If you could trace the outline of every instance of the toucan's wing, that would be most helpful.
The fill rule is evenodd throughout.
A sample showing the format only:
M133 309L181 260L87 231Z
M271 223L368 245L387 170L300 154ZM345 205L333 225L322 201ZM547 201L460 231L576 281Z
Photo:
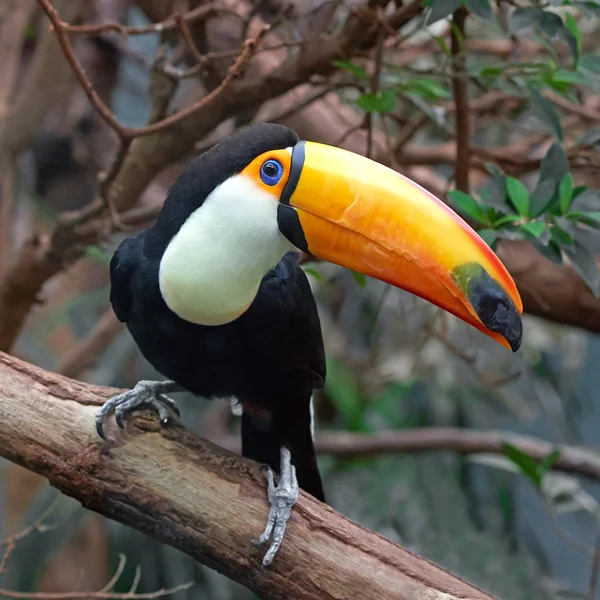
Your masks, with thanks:
M110 278L111 282L110 299L113 310L120 321L126 323L130 318L132 303L131 293L132 279L142 260L143 232L139 232L131 237L126 239L122 242L113 256L110 263Z
M248 312L248 317L245 321L244 336L248 351L255 352L258 347L261 353L258 359L265 362L272 368L283 372L300 371L311 373L312 387L318 389L324 386L326 371L325 355L321 327L316 304L308 279L300 265L299 256L296 252L288 252L282 259L263 279L256 298Z

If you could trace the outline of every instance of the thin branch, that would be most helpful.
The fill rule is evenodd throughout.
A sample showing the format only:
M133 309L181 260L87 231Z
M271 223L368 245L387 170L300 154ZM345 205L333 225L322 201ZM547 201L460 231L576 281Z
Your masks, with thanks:
M97 438L94 415L99 405L118 390L83 384L48 372L0 353L0 452L2 456L48 478L52 485L89 508L183 551L204 564L250 588L264 600L324 600L330 598L351 598L355 600L443 597L447 600L494 600L488 594L378 534L359 526L302 491L293 509L284 540L274 563L267 569L261 566L264 549L253 548L251 542L264 526L269 511L265 479L259 464L223 450L185 430L174 417L169 427L161 427L156 416L147 410L127 419L125 431L118 428L112 419L106 424L107 442ZM1 590L0 595L29 600L72 600L80 598L138 600L149 595L76 593L33 595Z
M47 531L51 527L43 525L43 522L58 504L58 496L53 503L46 509L34 523L17 533L12 535L8 538L0 543L0 546L7 546L0 564L0 574L5 573L6 568L9 558L16 546L17 542L35 532Z
M123 573L127 562L127 557L123 554L119 554L119 563L116 570L114 575L100 591L103 592L109 592L113 587L119 580Z
M199 67L205 67L208 61L206 57L198 50L188 25L182 14L177 11L175 18L180 34L187 49L194 57Z
M537 460L542 460L555 449L560 451L559 459L552 465L553 470L585 476L600 482L600 453L590 448L561 444L555 444L528 436L500 431L481 431L468 429L431 427L379 432L375 434L359 434L347 432L326 433L316 434L315 445L317 453L347 458L371 456L388 453L401 453L406 454L435 451L447 451L465 455L476 454L504 454L504 444L508 443ZM234 436L226 436L213 439L221 446L235 452L240 452L239 440Z
M140 128L125 127L120 123L109 108L101 99L96 92L84 69L80 65L73 51L66 26L61 20L59 15L52 5L49 0L37 0L52 23L58 40L66 59L86 96L102 118L116 133L123 140L152 134L172 126L186 119L206 106L224 93L234 79L241 76L257 49L259 44L271 28L269 25L264 25L254 37L246 40L243 50L238 57L219 86L202 98L172 115L155 123Z
M122 593L104 592L100 591L96 592L85 591L77 592L22 592L9 590L0 588L0 597L13 598L23 600L85 600L89 599L96 600L150 600L165 597L190 588L194 585L193 581L167 589L163 588L154 592L136 593L128 592Z
M110 22L94 25L72 25L59 21L58 27L64 30L67 34L72 35L82 34L87 35L95 35L107 32L115 32L125 36L141 35L155 33L161 33L179 28L175 14L163 21L145 26L125 26L117 22ZM218 9L216 3L208 3L200 6L185 13L181 18L187 26L198 21L203 21L215 16L221 12L229 12L224 9ZM57 25L53 22L56 31Z

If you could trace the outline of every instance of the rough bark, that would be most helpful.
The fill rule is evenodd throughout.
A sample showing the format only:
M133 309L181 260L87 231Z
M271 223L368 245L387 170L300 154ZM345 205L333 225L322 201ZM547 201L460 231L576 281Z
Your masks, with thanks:
M268 512L264 479L259 466L193 435L177 422L165 429L147 412L128 420L125 432L118 429L112 420L107 426L108 443L98 439L93 420L97 405L117 390L92 386L52 374L0 352L0 455L48 478L52 485L81 502L85 507L144 532L183 551L203 563L246 585L265 599L327 600L341 598L391 600L493 600L490 596L413 553L356 524L302 492L288 526L287 536L273 565L266 569L260 566L264 550L254 549L249 542L261 532Z

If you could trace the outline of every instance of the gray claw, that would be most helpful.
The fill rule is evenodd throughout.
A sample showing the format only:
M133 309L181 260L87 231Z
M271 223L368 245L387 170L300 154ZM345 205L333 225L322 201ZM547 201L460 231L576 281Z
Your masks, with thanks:
M120 428L124 428L123 418L128 412L145 405L152 406L158 413L161 424L166 425L170 419L169 410L173 410L179 417L179 411L174 401L164 394L171 392L182 391L181 387L173 381L150 381L142 380L132 389L107 400L96 414L96 428L99 435L105 439L103 427L105 419L112 409L115 413L115 421Z
M268 499L271 506L265 529L258 539L252 541L253 546L259 546L265 543L272 537L272 542L262 561L263 567L271 564L283 540L287 523L290 517L292 508L298 500L299 491L295 468L291 462L291 454L288 448L281 447L281 472L279 484L275 487L273 472L270 468L265 472L268 482Z

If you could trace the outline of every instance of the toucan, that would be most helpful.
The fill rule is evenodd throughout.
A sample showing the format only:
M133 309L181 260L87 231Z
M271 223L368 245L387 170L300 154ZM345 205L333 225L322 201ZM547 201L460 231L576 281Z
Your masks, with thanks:
M280 124L262 123L245 127L189 162L174 182L153 225L122 241L110 261L110 301L117 318L124 323L143 355L166 380L139 382L133 389L109 399L96 414L97 433L104 438L103 423L113 409L120 428L127 411L150 404L164 426L176 405L167 394L183 390L204 398L236 398L241 406L242 455L266 465L270 511L265 529L253 544L272 542L262 561L270 565L283 539L285 527L300 488L322 501L326 500L313 446L312 391L323 388L326 376L325 353L317 305L300 260L301 252L368 275L417 295L451 313L515 352L522 342L522 302L513 279L491 248L448 206L407 177L371 159L340 148L300 139L294 131ZM277 486L272 473L280 474Z

